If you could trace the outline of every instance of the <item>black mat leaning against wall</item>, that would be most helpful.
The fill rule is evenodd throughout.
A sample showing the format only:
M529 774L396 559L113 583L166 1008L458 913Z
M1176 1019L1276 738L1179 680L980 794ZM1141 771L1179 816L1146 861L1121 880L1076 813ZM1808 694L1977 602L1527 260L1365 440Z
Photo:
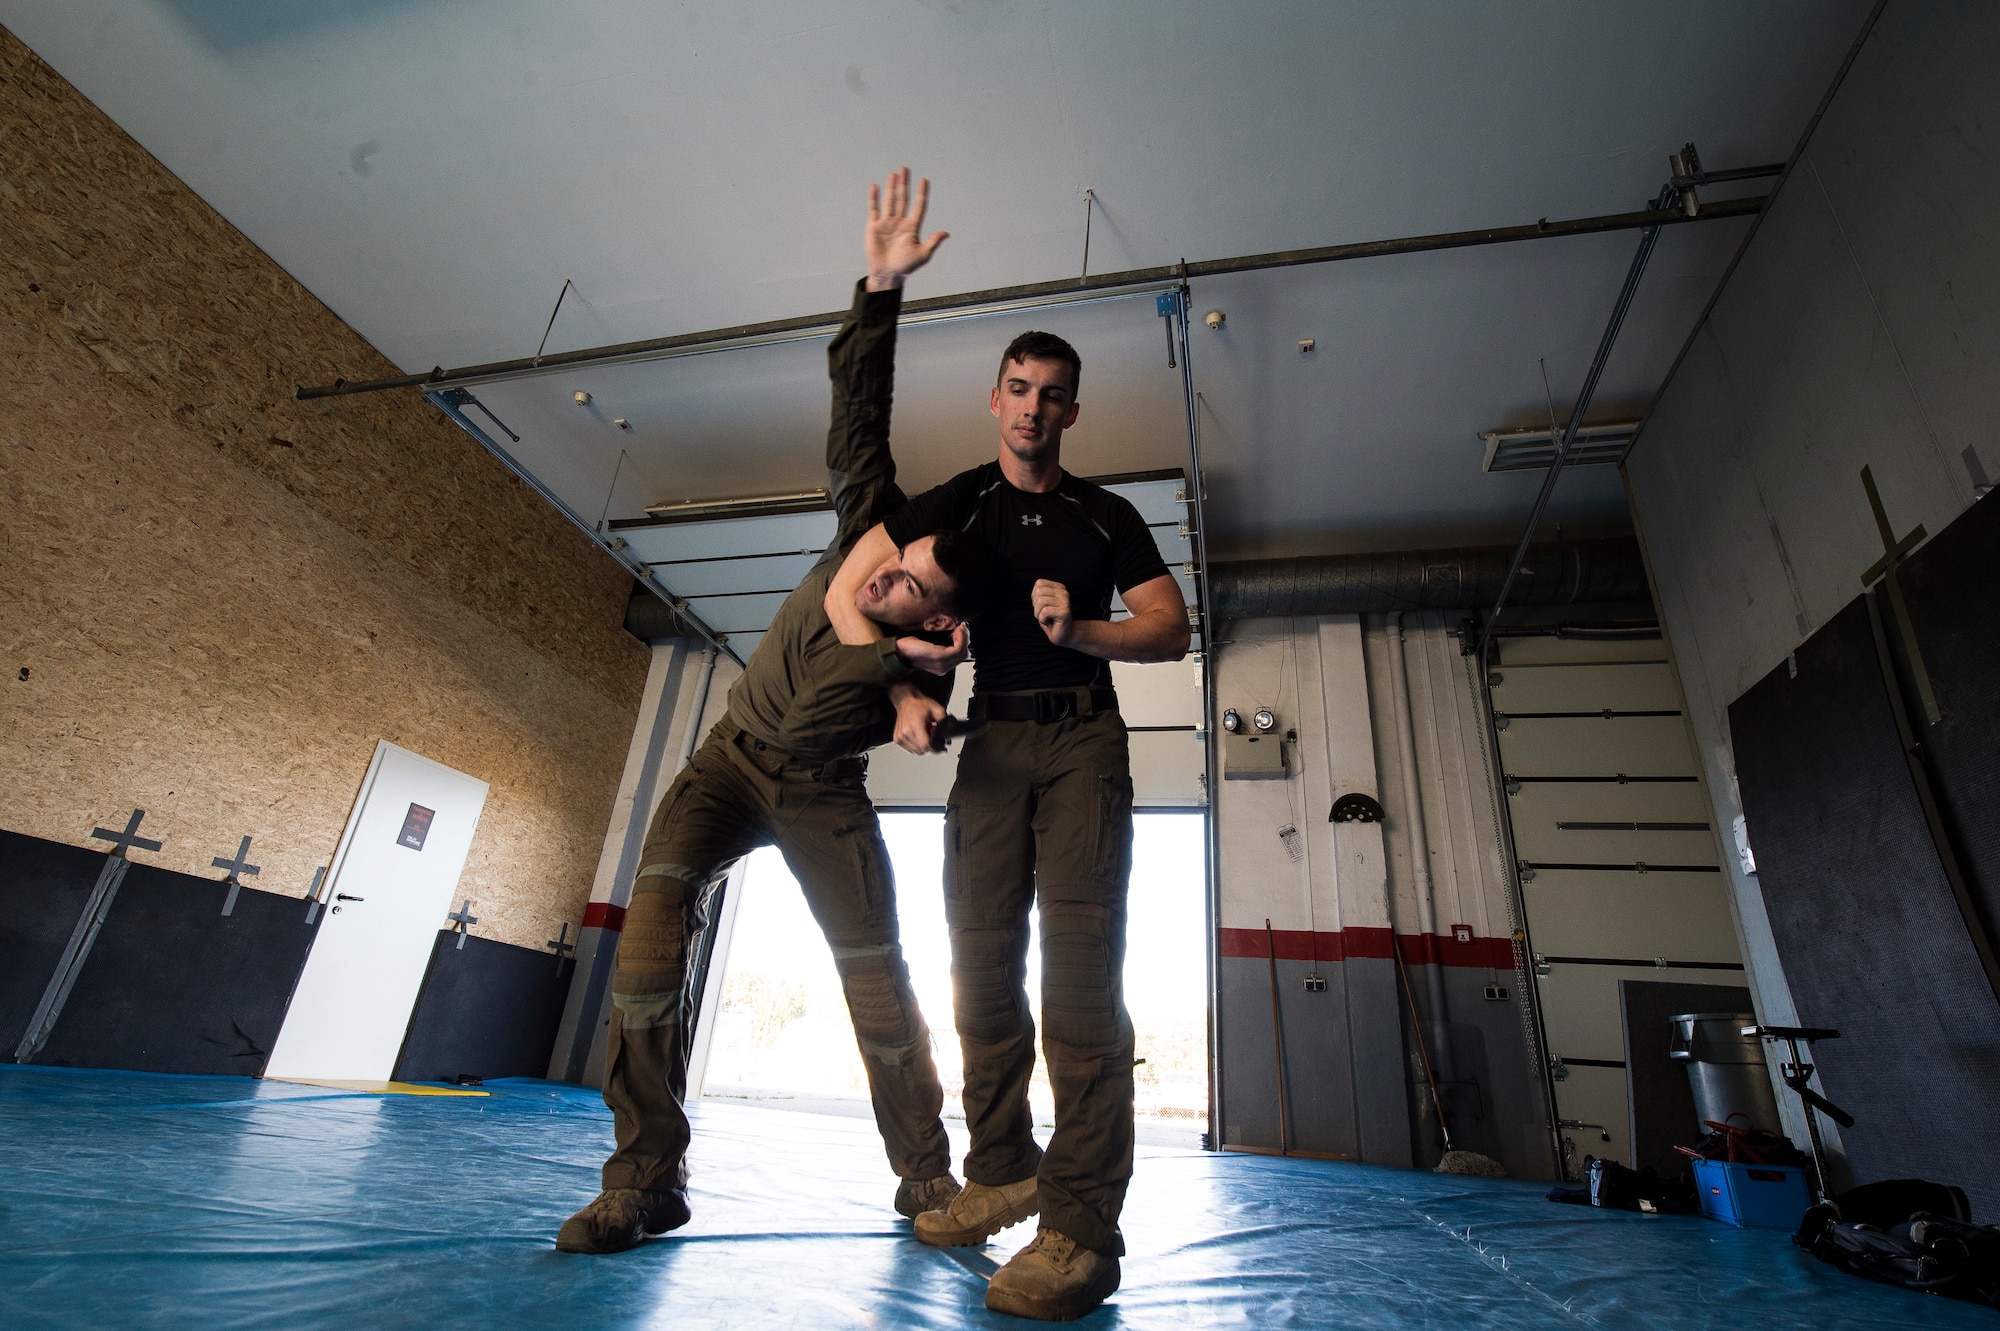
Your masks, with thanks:
M0 830L0 1059L11 1059L30 1024L107 858L102 852Z
M301 899L244 888L229 916L221 915L227 884L136 862L129 867L49 1038L30 1061L43 1064L180 1073L258 1075L276 1038L314 932ZM0 1020L7 1042L0 1056L11 1057L49 983L106 857L99 852L0 831L0 970Z
M400 1081L451 1081L461 1078L543 1077L547 1071L575 963L554 955L475 936L462 938L450 929L438 934L393 1076Z
M1857 598L1731 707L1730 720L1740 792L1769 919L1802 1024L1839 1028L1843 1037L1814 1048L1828 1094L1858 1119L1842 1136L1857 1183L1909 1175L1962 1185L1978 1216L2000 1213L2000 1158L1993 1150L1994 1107L2000 1104L2000 1009L1947 879L1900 742L1866 602ZM1994 754L2000 751L2000 581L2000 507L1989 501L1974 506L1905 562L1901 573L1923 659L1942 714L1935 727L1913 716L1974 895L1990 905L2000 870Z

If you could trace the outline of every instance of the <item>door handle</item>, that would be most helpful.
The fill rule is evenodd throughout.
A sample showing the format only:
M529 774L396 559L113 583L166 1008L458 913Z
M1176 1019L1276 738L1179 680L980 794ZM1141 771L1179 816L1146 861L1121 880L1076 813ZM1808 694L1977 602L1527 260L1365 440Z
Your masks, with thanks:
M363 901L366 899L360 896L342 893L338 893L335 900L342 901Z

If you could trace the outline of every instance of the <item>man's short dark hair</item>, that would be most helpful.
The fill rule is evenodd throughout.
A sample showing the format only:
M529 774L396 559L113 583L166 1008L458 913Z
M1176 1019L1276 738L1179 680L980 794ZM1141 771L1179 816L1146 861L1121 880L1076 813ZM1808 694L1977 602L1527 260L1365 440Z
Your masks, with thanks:
M951 582L951 587L937 589L940 602L946 612L961 620L970 620L985 611L993 596L993 561L989 547L978 537L962 531L941 529L932 533L932 558L938 568Z
M1070 366L1073 394L1080 380L1081 368L1080 357L1071 344L1057 335L1040 331L1029 331L1021 334L1009 343L1003 354L996 383L1005 380L1007 366L1011 363L1040 359L1060 361Z

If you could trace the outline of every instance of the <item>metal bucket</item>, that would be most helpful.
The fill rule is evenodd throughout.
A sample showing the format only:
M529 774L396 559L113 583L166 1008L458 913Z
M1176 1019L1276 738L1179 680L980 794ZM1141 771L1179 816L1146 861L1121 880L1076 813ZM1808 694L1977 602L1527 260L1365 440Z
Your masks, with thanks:
M1731 1122L1735 1126L1780 1132L1783 1128L1759 1037L1742 1035L1742 1028L1756 1024L1754 1014L1694 1013L1670 1017L1673 1030L1668 1056L1685 1064L1699 1122Z

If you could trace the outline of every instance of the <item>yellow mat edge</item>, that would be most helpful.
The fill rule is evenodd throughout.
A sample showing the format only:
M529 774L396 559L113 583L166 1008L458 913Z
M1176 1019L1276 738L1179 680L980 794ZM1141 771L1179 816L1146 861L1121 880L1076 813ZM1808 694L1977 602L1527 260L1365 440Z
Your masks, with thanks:
M465 1096L481 1097L490 1096L488 1091L465 1088L430 1086L390 1081L274 1077L264 1079L283 1083L312 1086L371 1094L448 1097Z

